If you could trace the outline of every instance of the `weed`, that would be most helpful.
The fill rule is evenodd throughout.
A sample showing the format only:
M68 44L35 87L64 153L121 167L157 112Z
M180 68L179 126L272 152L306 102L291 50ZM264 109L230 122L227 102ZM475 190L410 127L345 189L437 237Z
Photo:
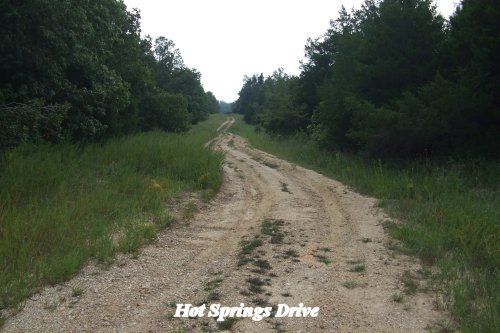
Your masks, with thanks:
M357 287L363 286L364 284L357 281L351 280L346 281L342 282L342 284L345 288L349 289L353 289Z
M221 330L230 330L238 320L239 319L234 317L230 317L221 322L218 322L218 328Z
M194 202L189 202L183 210L182 216L183 220L189 220L194 217L195 214L198 210L198 208Z
M331 264L331 260L330 260L326 257L322 255L316 254L314 254L314 257L320 262L325 263L323 264L327 265Z
M272 268L270 264L267 260L263 260L259 259L259 260L254 261L253 264L262 270L270 270Z
M366 264L357 264L353 265L353 267L351 267L350 271L353 272L364 272L366 268L365 265Z
M78 297L84 294L84 292L85 292L83 288L79 287L73 287L72 289L71 296L74 297Z
M282 333L287 332L282 328L282 324L280 323L274 323L272 327L272 329L273 329L278 333Z
M223 281L223 279L221 278L217 278L215 279L210 281L206 283L205 287L204 288L205 291L210 291L215 289L218 288Z
M426 329L427 330L432 333L451 333L456 331L453 327L453 326L449 321L445 320L440 320L436 322L427 326Z
M266 283L265 281L257 277L251 277L253 278L248 278L246 281L252 285L261 286L265 285Z
M239 293L244 296L250 296L251 294L251 293L245 290L240 290Z
M260 307L264 307L268 306L268 302L265 300L261 298L256 298L251 301L255 304L255 305Z
M261 286L252 284L249 287L249 291L255 294L262 293L264 292L264 290Z
M250 262L254 261L252 260L254 259L243 256L240 256L238 259L237 266L243 266Z
M391 300L394 302L398 303L402 303L404 300L404 295L400 293L394 293L393 295L392 293Z
M167 306L172 308L176 308L177 306L177 302L173 301L169 301L171 302L166 303Z
M294 249L290 249L288 250L283 254L287 257L293 257L295 258L299 256L297 252L298 251L292 250Z
M255 238L250 241L248 241L242 240L241 243L242 248L241 251L242 254L248 254L252 253L255 248L260 247L263 243L261 239Z
M288 188L288 185L286 183L282 182L281 183L281 191L289 193L291 193Z
M221 296L219 292L215 290L211 290L208 295L207 298L208 301L212 301L219 300Z
M410 294L414 294L417 292L419 284L418 283L413 276L410 271L406 270L403 274L401 278L401 282L403 283L405 293Z
M279 244L283 242L284 235L281 231L281 227L284 225L284 221L280 219L264 219L262 223L261 224L261 231L263 234L271 236L271 243L275 244Z

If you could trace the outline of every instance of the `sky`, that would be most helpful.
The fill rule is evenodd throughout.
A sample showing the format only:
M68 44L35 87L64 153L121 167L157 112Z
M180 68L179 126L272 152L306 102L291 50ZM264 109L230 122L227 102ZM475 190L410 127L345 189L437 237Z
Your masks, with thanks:
M238 0L123 0L129 9L138 8L141 13L142 34L153 37L164 36L172 40L180 50L185 63L188 67L197 69L201 74L201 81L206 91L212 91L218 100L229 102L236 100L245 75L261 73L268 75L282 66L287 74L300 74L300 60L304 59L304 47L309 37L314 38L321 36L328 29L330 20L335 19L342 5L348 10L352 8L359 8L363 0L252 0L248 1ZM453 13L458 0L435 0L438 10L446 18Z

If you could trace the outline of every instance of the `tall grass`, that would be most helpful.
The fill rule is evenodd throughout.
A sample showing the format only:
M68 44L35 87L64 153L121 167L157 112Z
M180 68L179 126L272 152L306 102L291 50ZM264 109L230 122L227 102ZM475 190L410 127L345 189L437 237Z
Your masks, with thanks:
M169 134L162 132L139 134L83 147L72 145L26 145L9 152L0 165L0 308L14 306L31 293L46 284L53 284L70 278L90 257L107 264L117 251L134 252L143 244L153 240L157 231L169 224L170 220L166 207L167 202L182 191L201 191L207 196L214 194L222 182L221 169L222 155L203 148L203 144L215 135L215 130L225 118L213 115L209 120L196 126L186 134Z
M343 154L329 154L321 150L305 136L278 138L255 132L254 128L239 120L233 127L232 131L248 139L253 146L306 167L316 170L350 185L359 191L380 199L380 203L390 213L405 223L392 229L392 235L403 241L403 250L419 255L426 263L438 265L439 273L435 277L437 291L447 296L447 305L459 323L463 332L500 332L500 201L499 191L500 177L499 163L474 160L440 162L420 162L392 163Z

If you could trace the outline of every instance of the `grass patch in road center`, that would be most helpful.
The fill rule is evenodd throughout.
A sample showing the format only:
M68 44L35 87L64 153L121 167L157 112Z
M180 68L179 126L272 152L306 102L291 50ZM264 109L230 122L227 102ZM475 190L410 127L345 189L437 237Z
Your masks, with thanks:
M276 244L281 244L283 241L284 235L282 231L281 232L281 228L284 224L284 221L280 219L264 219L261 224L261 233L266 235L271 236L271 243Z

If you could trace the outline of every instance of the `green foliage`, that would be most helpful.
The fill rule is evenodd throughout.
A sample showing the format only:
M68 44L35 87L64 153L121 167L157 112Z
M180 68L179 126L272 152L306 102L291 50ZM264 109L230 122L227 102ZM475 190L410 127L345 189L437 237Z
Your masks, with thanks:
M240 97L234 105L234 111L243 114L246 122L261 125L267 132L277 134L289 134L299 130L303 130L307 127L308 121L304 113L304 108L295 105L293 97L297 88L298 78L289 76L284 73L282 69L277 70L271 76L264 78L262 74L259 76L255 75L249 78L245 78L245 82L240 92Z
M254 127L245 124L240 120L231 128L235 133L248 138L250 143L257 148L333 177L365 193L380 199L380 204L392 214L406 223L391 229L392 234L403 241L404 249L420 256L425 262L436 264L441 270L436 278L436 288L446 295L447 304L461 326L461 332L497 332L500 327L500 299L499 295L500 277L500 209L500 198L499 194L500 172L498 163L479 159L449 160L445 162L417 161L391 162L374 159L365 159L359 156L342 153L330 154L319 148L311 139L302 134L278 138L254 131Z
M324 40L312 46L319 53L325 44L329 46L332 60L329 76L320 86L317 93L321 101L314 116L316 136L324 147L339 149L365 150L375 154L386 153L394 155L401 153L400 147L392 147L392 143L406 147L406 141L410 141L414 138L407 138L406 130L412 131L414 119L420 120L417 115L411 119L402 119L398 123L398 118L404 118L394 106L395 99L399 98L406 91L411 91L433 78L437 69L436 51L444 37L442 18L436 14L429 1L400 1L386 0L379 3L367 1L362 8L349 14L344 10L338 19L334 21ZM401 125L394 128L396 122ZM371 131L367 132L367 123Z
M0 152L4 151L8 148L14 147L24 142L36 141L42 139L53 142L59 141L63 135L62 123L66 115L68 107L64 105L43 106L19 104L13 104L0 108Z
M143 122L143 129L146 130L157 128L167 131L184 131L188 129L189 125L189 114L187 108L187 102L183 95L179 94L171 94L161 91L160 91L155 94L151 94L143 100L143 108L142 112Z
M500 71L497 59L500 49L500 2L463 0L447 26L430 0L401 1L397 0L366 0L361 8L349 13L343 8L328 30L321 38L308 40L305 59L299 78L289 77L281 73L265 78L261 75L246 79L235 106L236 112L243 114L248 123L257 124L271 133L290 134L299 131L307 131L323 147L331 151L363 152L372 156L405 158L466 153L472 155L497 158L499 150L496 143L500 141L500 94L498 88L500 84Z
M136 253L141 245L154 239L156 232L171 222L165 204L182 191L195 190L216 192L222 181L221 165L223 156L203 147L205 143L216 135L216 130L222 121L222 117L213 117L208 121L197 125L189 132L182 134L153 132L113 139L104 144L89 144L84 147L70 144L53 145L45 143L36 145L26 144L8 151L0 167L0 280L0 308L13 306L43 285L56 283L69 278L90 258L94 258L99 262L108 263L117 251Z
M5 1L0 4L0 20L2 27L0 57L0 104L21 103L40 106L63 105L68 109L61 123L60 117L43 118L54 122L49 127L61 129L72 141L91 141L152 128L159 128L170 131L183 131L187 129L186 109L188 113L188 120L193 123L207 118L208 114L216 112L217 102L212 94L205 93L200 81L200 75L194 70L185 67L179 51L171 41L164 37L157 38L153 46L152 39L140 37L140 14L135 10L128 12L123 2L118 0L86 1L34 0L30 1ZM27 138L21 128L33 128L33 115L28 116L26 107L16 119L2 117L0 127L19 128L19 132L6 134L0 143L2 147L10 146L21 139L45 139L43 134ZM56 135L49 138L54 141Z

